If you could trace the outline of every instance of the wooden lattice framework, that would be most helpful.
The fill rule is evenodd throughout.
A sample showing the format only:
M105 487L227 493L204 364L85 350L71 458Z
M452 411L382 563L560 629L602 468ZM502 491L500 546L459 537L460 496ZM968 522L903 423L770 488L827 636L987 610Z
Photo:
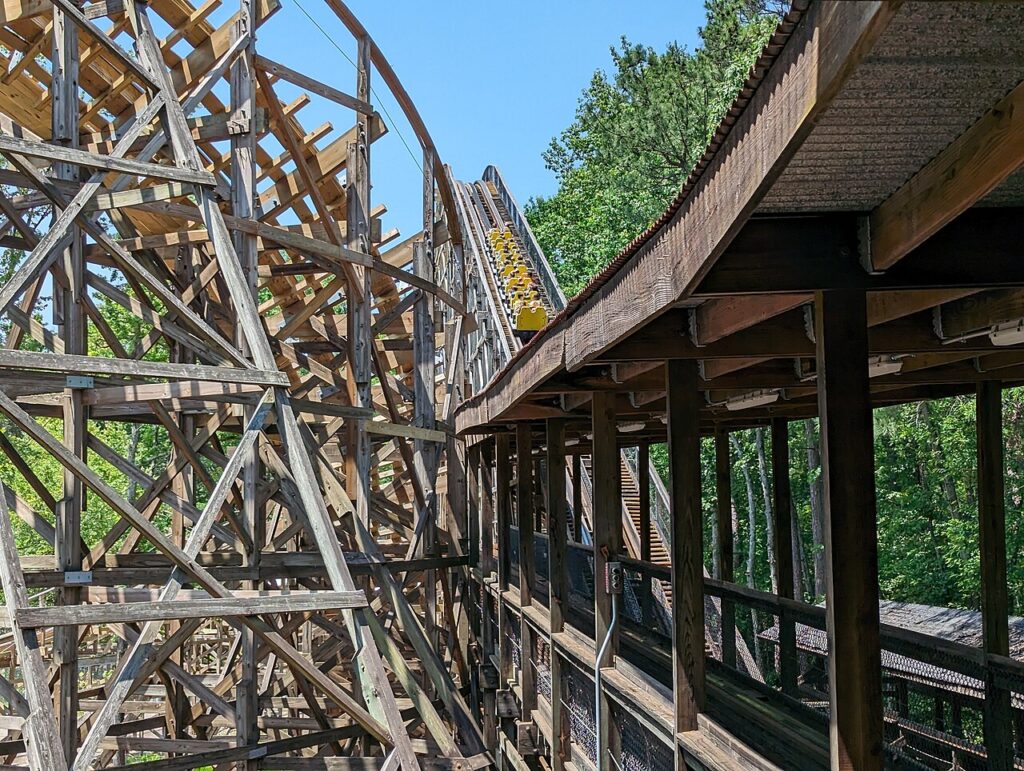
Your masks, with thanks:
M341 1L326 0L358 45L354 96L257 54L255 30L278 8L278 0L241 0L239 11L217 27L210 21L218 0L195 7L186 0L92 2L16 0L4 6L0 46L1 243L21 254L0 293L6 335L0 354L0 450L46 510L19 497L9 474L0 497L0 568L10 633L2 642L0 762L40 769L110 767L155 752L149 767L350 768L478 767L488 762L471 711L461 693L472 664L463 633L473 603L463 603L468 544L459 449L448 426L460 393L459 360L464 324L460 239L447 179L422 121L379 49ZM370 197L370 147L387 129L371 103L371 74L398 100L423 150L423 230L404 241L383 229ZM91 429L97 420L155 423L171 448L169 467L155 478L102 441ZM296 115L308 98L324 99L353 126L332 138L330 125L309 132ZM11 439L38 444L64 468L61 490L47 489ZM52 556L18 555L10 515L18 516L54 547ZM97 545L82 542L82 523L97 500L120 519ZM100 300L121 306L142 329L134 347L118 337L102 310ZM274 89L285 81L309 94L285 104ZM97 471L98 461L122 474L122 487ZM41 314L39 298L52 289L52 300Z

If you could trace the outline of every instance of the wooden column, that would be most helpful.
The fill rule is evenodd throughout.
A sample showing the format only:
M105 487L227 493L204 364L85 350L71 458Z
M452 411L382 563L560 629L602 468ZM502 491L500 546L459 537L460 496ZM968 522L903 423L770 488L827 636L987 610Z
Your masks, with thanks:
M871 404L869 398L866 299L862 290L817 292L815 306L819 413L821 422L822 466L826 518L825 543L827 574L827 630L829 646L830 743L832 768L866 770L883 768L883 712L882 705L878 597L876 513Z
M463 474L463 487L467 492L466 502L468 506L464 514L465 522L468 532L468 558L471 565L481 566L481 523L483 506L481 484L481 446L478 444L465 448L465 468ZM450 513L454 516L460 513L454 503L450 508ZM460 497L456 494L447 497L454 498Z
M511 537L510 533L511 521L511 479L512 475L511 458L511 436L506 433L498 433L495 438L495 515L497 526L498 547L497 552L497 572L500 591L505 591L509 589L511 573Z
M720 429L715 431L715 449L716 513L718 537L717 557L720 573L716 578L729 583L734 582L734 535L732 517L731 478L731 451L727 432ZM721 599L720 616L722 644L722 660L726 667L736 668L736 644L735 605L731 600Z
M1004 491L1004 457L1001 382L985 381L978 384L976 402L979 529L979 546L981 562L981 580L983 643L985 653L1009 657L1009 642ZM988 756L987 764L990 769L1012 769L1014 752L1010 692L996 683L990 671L986 670L984 716L984 738Z
M483 506L481 484L481 446L477 444L465 448L465 472L464 487L466 498L466 506L467 522L469 529L469 542L468 557L470 565L480 568L483 576L480 545L480 525ZM481 630L479 626L479 617L471 612L470 617L476 620L473 632L478 639L481 635Z
M532 443L532 431L529 423L521 422L516 425L516 500L520 542L519 548L520 600L522 608L532 605L533 590L535 575L534 530L535 515L534 510ZM520 618L520 658L521 720L525 723L532 723L532 713L537 707L537 688L535 666L533 658L533 630L523 613Z
M637 451L637 486L638 484L640 555L642 561L651 562L651 512L650 489L650 467L649 444L645 441L639 443ZM654 623L654 599L652 581L649 575L644 574L641 593L641 612L642 622L645 627L651 627Z
M784 418L774 418L771 422L774 528L774 541L773 546L776 562L779 597L794 599L794 570L792 524L792 509L788 431L788 421ZM783 693L797 697L798 663L794 622L782 611L779 618L779 671Z
M582 474L582 457L577 451L572 457L573 500L572 503L572 532L571 541L580 543L582 536L583 497Z
M55 144L77 149L79 143L79 38L76 24L56 5L53 10L51 103L52 135ZM87 354L86 324L81 297L84 292L83 238L81 229L73 225L71 243L53 269L55 291L54 311L60 322L60 335L66 354ZM55 697L61 747L69 762L74 760L78 744L79 680L78 626L62 626L54 630L53 657L58 669ZM84 486L75 475L65 469L63 476L63 495L56 505L55 558L59 569L66 572L82 570L81 517L85 502ZM63 444L78 458L86 458L87 416L81 388L64 388L63 410ZM70 586L58 590L57 601L58 605L78 605L81 601L81 588ZM78 169L70 164L54 163L54 174L58 179L78 180Z
M649 443L641 442L638 447L637 458L637 479L639 495L640 519L640 533L641 559L647 562L651 561L651 522L650 499L650 474Z
M231 137L231 199L233 216L249 220L255 220L256 176L256 106L253 61L255 46L252 0L240 0L238 17L233 30L233 38L238 39L250 34L248 44L231 67L230 86L231 111L236 120L245 122L245 129ZM239 630L241 676L237 686L236 733L238 746L253 745L259 742L259 677L256 659L257 639L254 630L244 627ZM257 500L260 474L260 461L257 453L253 453L242 470L242 525L252 544L243 555L244 565L259 574L264 528ZM255 300L257 293L258 242L254 234L237 231L233 234L233 241L245 281L245 288ZM241 351L251 356L244 329L238 328L235 337ZM240 770L255 771L259 764L257 760L248 760L237 765ZM242 585L247 589L260 589L259 581L247 581ZM252 415L252 407L246 409L246 420Z
M494 552L495 540L495 509L491 483L493 479L494 455L494 441L489 439L481 445L477 478L469 480L478 486L480 547L479 563L484 578L489 578L497 568Z
M553 418L546 421L546 452L549 534L549 615L550 631L553 636L562 631L565 624L565 604L569 598L569 586L567 556L567 529L568 525L566 489L565 420L560 418ZM571 758L569 714L563 703L567 697L564 692L564 670L562 658L553 643L549 648L550 657L552 736L552 768L561 771Z
M498 433L495 440L495 514L497 522L498 554L497 570L498 576L498 595L497 599L498 627L499 685L504 690L513 676L513 659L508 630L512 622L503 593L510 589L511 562L511 436L507 433Z
M519 563L521 604L525 606L531 604L535 570L534 537L534 512L532 479L533 475L531 426L524 422L516 424L516 495L517 517L519 529Z
M592 517L594 557L595 645L599 650L610 628L612 613L612 597L605 590L606 564L619 558L622 552L622 519L621 484L616 432L615 394L595 391L592 395L592 466L593 502ZM605 760L599 767L611 767L609 755L618 760L620 740L612 715L613 701L602 694L601 719L597 728L597 756ZM616 627L611 637L603 659L596 662L599 667L612 667L618 651L619 633Z
M482 615L481 643L482 647L482 671L490 673L488 677L481 678L484 683L483 692L483 712L482 731L485 748L493 752L497 746L496 697L492 686L494 673L490 658L497 648L493 630L497 626L500 636L501 628L493 614L488 586L495 569L494 546L494 504L491 485L494 460L494 444L489 440L480 447L479 475L470 481L478 483L481 543L480 564L482 579L480 586Z
M705 707L705 646L703 572L703 529L702 525L699 414L701 396L698 387L696 361L673 360L666 363L666 395L668 422L670 515L672 526L673 640L673 687L675 706L675 732L696 730L698 715ZM677 749L675 766L678 771L687 768L681 754Z

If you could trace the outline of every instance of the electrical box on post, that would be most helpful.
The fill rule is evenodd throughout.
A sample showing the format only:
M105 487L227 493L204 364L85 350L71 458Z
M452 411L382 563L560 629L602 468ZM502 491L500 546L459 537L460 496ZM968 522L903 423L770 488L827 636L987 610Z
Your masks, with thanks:
M606 592L609 594L620 594L623 592L624 576L622 562L606 562Z

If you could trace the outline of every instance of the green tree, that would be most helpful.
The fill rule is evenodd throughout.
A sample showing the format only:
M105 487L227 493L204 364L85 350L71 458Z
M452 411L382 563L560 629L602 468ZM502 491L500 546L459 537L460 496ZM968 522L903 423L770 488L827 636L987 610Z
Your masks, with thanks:
M622 38L618 48L611 48L612 72L597 71L581 96L573 123L552 141L543 159L559 180L559 191L549 198L534 198L527 204L527 216L566 293L575 294L629 242L653 222L676 194L696 163L778 21L779 3L762 0L707 0L707 24L700 29L701 44L692 52L673 42L663 53Z

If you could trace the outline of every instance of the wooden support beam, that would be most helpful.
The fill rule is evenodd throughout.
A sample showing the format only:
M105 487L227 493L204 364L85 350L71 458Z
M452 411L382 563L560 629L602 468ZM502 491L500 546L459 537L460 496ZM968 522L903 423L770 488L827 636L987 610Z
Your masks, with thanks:
M581 455L577 452L572 455L572 478L573 482L572 499L572 529L571 540L579 543L582 539L583 495L582 466Z
M521 607L526 608L533 604L533 591L536 579L535 548L534 530L535 524L535 507L533 485L534 462L532 455L533 444L531 425L525 421L516 424L516 507L519 536L519 594ZM533 712L537 707L537 683L536 662L533 654L535 629L527 622L527 617L524 612L520 617L520 665L521 721L531 721Z
M335 102L370 117L375 114L373 108L365 99L352 96L274 61L258 54L255 58L255 65L268 74Z
M499 587L503 593L510 588L511 570L511 541L510 530L512 522L511 501L511 482L512 476L511 455L511 436L507 433L500 433L495 436L495 514L497 525L497 549L498 559L497 570Z
M639 515L640 559L645 562L651 562L652 532L650 488L651 484L649 443L645 440L639 443L637 450L637 476ZM655 623L654 612L654 589L650 577L643 575L641 589L641 619L644 627L650 627Z
M109 624L206 618L225 618L282 613L289 613L362 608L368 604L362 591L322 591L292 593L276 596L256 597L232 596L221 598L122 603L105 603L60 607L22 608L15 613L20 628L58 627L79 625Z
M978 383L976 400L979 530L979 549L981 561L982 627L984 653L1000 656L1010 656L1009 642L1004 489L1004 450L1001 382L989 380ZM1008 771L1014 767L1014 733L1010 691L996 682L992 671L986 668L985 695L983 714L984 739L988 768Z
M51 114L52 139L67 149L77 151L78 130L79 56L79 40L77 28L58 4L54 6L52 47ZM77 750L80 676L78 651L80 631L74 625L54 630L54 657L58 670L54 700L64 757L73 762ZM85 355L88 351L86 323L82 297L88 291L84 285L83 233L78 227L72 227L70 243L62 256L62 268L67 284L61 293L63 323L61 333L63 353ZM85 503L84 486L76 475L65 468L63 475L63 497L55 508L55 558L60 568L66 572L82 570L83 548L81 536L81 521ZM65 388L62 408L63 444L78 458L85 462L88 410L83 403L82 389ZM80 589L66 586L57 593L57 605L73 609L80 601ZM56 179L75 179L75 167L65 163L55 163L52 170Z
M637 480L639 496L640 518L640 543L641 547L640 558L646 562L651 562L651 536L650 465L649 442L641 441L638 446L637 455Z
M996 187L1024 163L1024 82L996 104L975 123L872 212L870 218L870 262L873 269L885 271Z
M564 629L569 597L569 581L567 557L567 531L568 527L566 487L565 419L553 418L546 421L546 486L548 497L548 523L549 560L548 569L550 634L556 634ZM563 659L556 647L550 644L549 636L552 731L552 769L562 771L571 760L570 732L570 713L565 705L566 685Z
M734 580L734 542L735 534L733 529L731 479L731 451L727 432L719 428L714 435L715 449L716 519L718 538L717 552L715 561L718 566L718 575L714 577L731 584ZM720 604L722 661L727 667L736 668L736 644L735 605L731 600L722 599Z
M26 751L31 766L40 769L67 768L47 683L46 666L40 651L41 642L35 630L22 631L15 620L14 639L27 703L30 711L23 728L26 741ZM5 495L0 497L0 578L8 614L14 618L19 610L28 607L29 599L19 561Z
M623 556L622 509L620 459L617 443L617 426L614 395L604 392L594 392L591 399L592 461L592 513L594 568L594 605L595 615L594 638L598 651L608 639L603 658L596 662L597 668L613 667L619 648L620 625L612 625L613 603L619 603L620 599L606 590L607 564ZM613 714L613 700L603 690L598 697L601 701L601 716L597 729L597 751L603 765L611 764L610 758L618 761L620 753L620 738Z
M137 176L183 182L188 184L213 186L217 183L212 174L204 171L193 171L160 164L144 163L111 155L102 155L80 150L20 138L0 133L0 152L37 158L56 163L69 164L86 168Z
M276 370L265 370L156 362L128 359L120 359L70 354L54 354L25 351L0 350L0 369L38 370L52 372L72 372L94 375L121 375L139 377L150 377L270 386L288 384L287 375Z
M529 423L521 422L516 425L516 513L519 532L519 549L520 601L522 606L531 605L535 574L534 551L534 517L533 482L532 433Z
M698 417L701 399L697 386L697 367L695 362L672 360L666 364L666 392L669 450L670 517L672 524L673 648L673 690L675 702L674 732L696 730L698 714L705 708L704 618L700 440ZM675 768L679 771L686 769L681 753L677 748Z
M776 418L771 421L771 454L773 489L774 542L772 546L775 558L779 598L794 599L794 563L792 529L792 501L790 471L788 419ZM779 628L780 676L783 692L794 697L798 696L797 686L799 661L796 644L795 623L782 612L779 618Z
M815 303L819 414L821 419L822 471L826 520L825 543L827 573L826 591L830 712L830 752L832 769L880 770L883 766L883 713L881 683L875 482L873 459L873 432L868 377L866 297L862 291L817 292Z

